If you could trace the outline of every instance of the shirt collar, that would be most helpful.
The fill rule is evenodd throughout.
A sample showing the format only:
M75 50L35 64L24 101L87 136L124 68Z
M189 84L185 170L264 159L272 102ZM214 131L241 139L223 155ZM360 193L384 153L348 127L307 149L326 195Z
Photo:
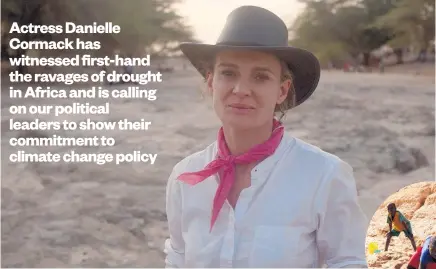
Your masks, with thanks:
M252 176L253 174L256 179L256 177L264 178L266 177L261 176L267 173L270 172L274 165L279 161L289 148L293 146L296 142L295 138L293 137L289 134L285 132L283 136L279 145L273 154L266 158L255 166L252 170ZM217 150L217 143L215 142L214 148L214 152L213 156L216 156Z
M256 177L263 178L267 178L263 176L263 175L270 172L276 163L280 160L290 147L292 147L295 143L296 142L294 138L285 132L279 145L276 150L272 155L268 157L258 164L253 168L252 173Z

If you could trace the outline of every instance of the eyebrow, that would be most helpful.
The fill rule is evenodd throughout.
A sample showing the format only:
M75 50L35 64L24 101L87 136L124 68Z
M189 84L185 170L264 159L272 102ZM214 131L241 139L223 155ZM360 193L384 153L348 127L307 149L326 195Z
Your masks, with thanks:
M218 63L218 67L222 66L223 67L232 67L237 68L238 66L234 64L230 63L226 63L224 62L219 64Z
M255 67L254 70L257 71L263 71L268 72L272 74L274 74L271 69L270 69L266 67Z
M270 69L266 67L263 67L259 66L257 67L253 67L254 71L263 71L268 72L272 74L274 74L271 69ZM218 64L218 67L228 67L237 68L239 67L235 64L223 62L223 63Z

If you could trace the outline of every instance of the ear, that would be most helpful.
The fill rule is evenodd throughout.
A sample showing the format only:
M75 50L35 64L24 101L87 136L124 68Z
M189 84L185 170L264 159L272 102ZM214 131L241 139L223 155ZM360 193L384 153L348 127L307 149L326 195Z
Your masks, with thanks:
M291 87L292 83L290 79L284 80L286 81L281 82L280 86L280 90L277 102L277 104L279 104L283 103L286 99L288 95L290 87Z

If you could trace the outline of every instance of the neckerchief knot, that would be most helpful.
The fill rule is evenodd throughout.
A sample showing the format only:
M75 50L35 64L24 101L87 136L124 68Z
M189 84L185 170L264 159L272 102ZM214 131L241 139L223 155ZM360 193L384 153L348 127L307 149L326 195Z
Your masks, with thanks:
M217 140L217 144L218 150L216 159L212 161L202 170L195 172L186 172L181 174L178 179L188 184L194 185L199 183L211 176L215 174L219 174L219 184L213 201L212 214L210 228L211 230L225 201L230 191L235 179L235 163L242 163L247 164L260 161L273 154L279 145L284 133L284 129L281 123L274 119L272 133L268 140L263 143L256 145L246 152L240 155L235 156L231 154L226 143L222 126L219 130Z
M234 164L234 163L236 159L237 158L233 155L230 155L226 156L222 158L226 163L227 165Z

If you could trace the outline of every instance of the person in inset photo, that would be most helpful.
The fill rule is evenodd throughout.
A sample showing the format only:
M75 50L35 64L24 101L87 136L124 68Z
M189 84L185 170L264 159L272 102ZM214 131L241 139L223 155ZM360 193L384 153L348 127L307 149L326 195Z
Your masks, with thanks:
M370 221L368 228L366 240L368 268L405 268L408 266L418 269L421 257L424 261L429 259L431 248L429 236L436 236L436 181L423 181L407 185L391 193L378 207ZM431 263L427 268L428 269L436 265ZM378 245L384 245L379 250ZM422 250L425 246L426 251Z
M387 222L389 226L389 231L386 236L387 236L386 241L385 247L385 251L388 251L389 245L392 237L397 237L403 232L406 237L410 240L414 251L416 251L416 247L414 238L411 224L409 220L397 209L395 203L390 203L387 208L388 212Z
M292 131L288 132L281 119L286 113L303 104L314 93L320 78L320 65L317 59L311 52L288 45L288 30L283 20L268 10L254 6L242 6L231 12L215 45L192 43L184 43L180 45L181 50L205 80L206 93L210 96L214 111L221 124L216 140L202 150L188 156L175 165L169 177L166 193L166 208L169 236L165 243L166 267L297 267L301 268L338 267L366 268L365 243L367 220L358 203L357 189L352 167L340 158L293 136Z
M420 245L417 250L413 256L411 258L408 264L407 269L436 269L436 235L432 235L434 236L428 236L421 247Z

